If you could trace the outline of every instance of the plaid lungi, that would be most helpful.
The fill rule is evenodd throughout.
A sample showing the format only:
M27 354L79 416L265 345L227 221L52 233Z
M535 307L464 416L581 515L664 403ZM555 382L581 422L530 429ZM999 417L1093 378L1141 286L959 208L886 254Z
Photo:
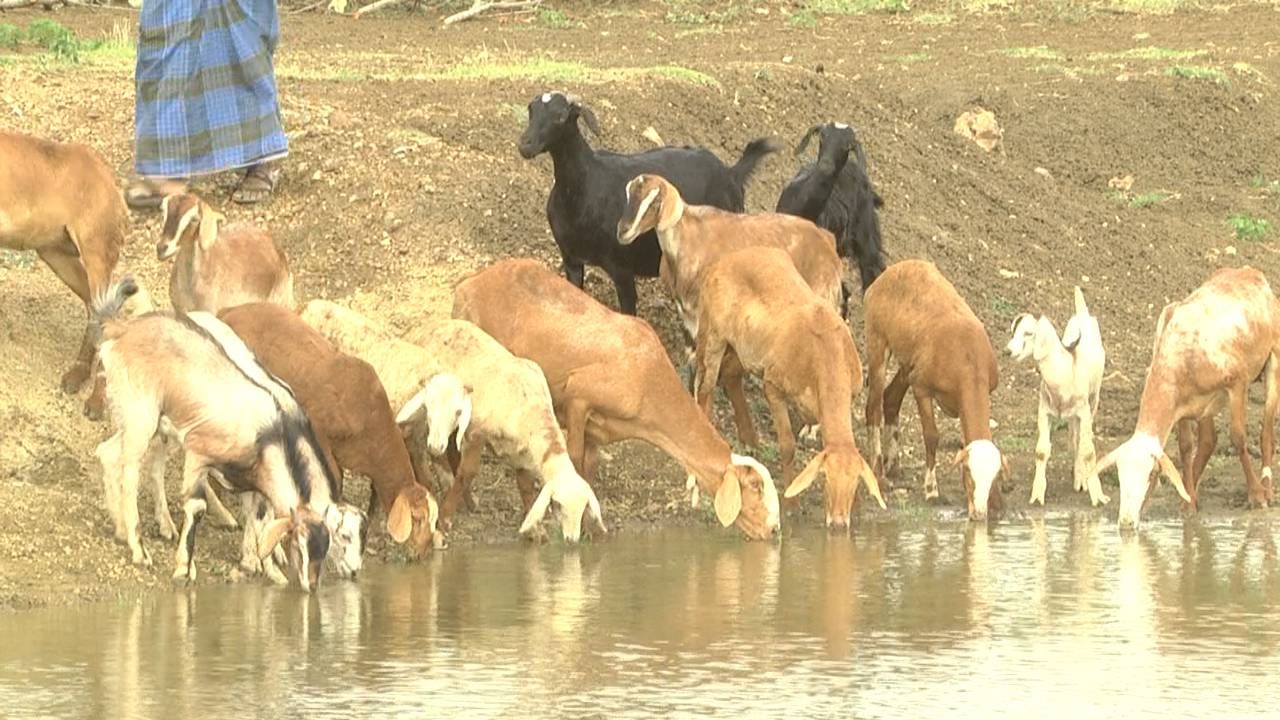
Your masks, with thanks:
M138 174L149 177L181 178L245 167L287 154L287 144L280 118L272 60L279 33L276 0L145 0L141 12L136 72L135 163Z

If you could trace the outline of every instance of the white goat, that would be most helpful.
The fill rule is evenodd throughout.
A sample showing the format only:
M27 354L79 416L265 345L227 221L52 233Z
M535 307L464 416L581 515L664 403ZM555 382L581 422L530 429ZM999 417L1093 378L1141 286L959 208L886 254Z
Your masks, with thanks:
M276 519L267 524L259 544L260 556L266 558L281 541L304 590L315 589L331 543L351 574L360 568L360 510L335 503L336 481L308 419L288 387L267 373L230 328L206 312L177 316L150 314L126 323L108 323L100 353L109 407L117 432L96 448L102 464L106 501L118 534L128 543L134 563L150 565L150 558L138 540L137 493L140 464L150 449L153 463L164 464L164 453L154 446L168 431L162 427L167 420L186 451L183 476L184 521L178 541L174 578L195 580L194 529L206 509L211 477L238 491L259 491L270 501ZM157 486L156 504L165 508L162 480Z
M1097 458L1094 445L1093 426L1099 403L1105 356L1097 319L1089 313L1082 290L1077 285L1074 289L1075 312L1068 322L1060 341L1055 326L1045 315L1020 314L1012 324L1012 337L1007 346L1010 355L1018 362L1034 359L1040 377L1035 475L1029 503L1044 505L1047 482L1047 466L1051 451L1051 416L1063 418L1069 422L1074 457L1073 486L1076 493L1088 489L1092 506L1109 503L1094 469Z
M525 534L536 531L552 500L561 507L561 527L567 542L580 539L583 514L587 513L603 531L604 527L597 495L573 467L556 417L545 378L536 363L516 357L476 326L458 319L431 322L412 335L413 342L396 338L360 314L327 301L315 300L303 307L301 317L342 351L362 358L374 367L402 424L411 425L425 418L427 429L426 451L436 458L446 455L450 438L454 437L458 453L448 458L454 481L441 504L441 523L445 522L459 506L479 465L486 445L516 471L516 478L526 510L519 532ZM542 491L535 494L535 477L542 479ZM420 444L414 443L416 452L423 452Z

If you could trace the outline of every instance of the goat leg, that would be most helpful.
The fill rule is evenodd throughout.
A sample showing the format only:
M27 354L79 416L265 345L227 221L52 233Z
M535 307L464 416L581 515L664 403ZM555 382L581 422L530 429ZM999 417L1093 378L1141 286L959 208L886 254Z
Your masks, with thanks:
M1249 505L1253 508L1266 508L1268 504L1267 494L1258 477L1249 455L1245 425L1248 394L1247 380L1228 389L1228 396L1231 414L1231 440L1244 470L1248 492Z
M1208 463L1216 447L1217 441L1216 425L1211 417L1197 421L1198 433L1195 455L1195 462L1190 471L1191 479L1184 478L1184 483L1189 493L1198 506L1198 487Z
M740 441L748 447L758 447L758 439L744 391L744 383L745 369L736 353L729 349L724 356L720 372L720 378L733 410L735 423Z
M1098 474L1096 470L1097 462L1096 448L1094 444L1093 421L1092 411L1086 408L1075 421L1074 427L1077 427L1075 453L1076 451L1075 471L1076 477L1083 477L1090 496L1091 505L1097 507L1109 503L1110 498L1103 492Z
M1280 407L1280 358L1273 352L1268 361L1266 376L1266 394L1261 435L1262 484L1268 503L1274 500L1274 485L1272 475L1272 465L1275 445L1274 438L1275 417Z
M795 475L794 461L795 457L796 443L791 425L788 407L785 394L781 388L766 378L764 385L764 393L774 420L775 429L783 471L784 487L789 486Z
M925 448L925 459L926 467L923 485L925 500L941 499L936 478L936 461L939 433L936 423L932 397L926 392L920 389L916 389L915 394Z
M888 428L889 435L885 457L884 476L899 469L900 461L900 428L899 421L901 406L904 401L906 392L909 388L909 373L905 367L900 367L884 392L884 420Z
M177 537L177 529L168 510L165 482L165 468L169 452L168 443L163 433L157 433L152 439L148 452L147 462L148 474L152 482L155 519L159 528L159 534L163 539L171 541Z
M1037 441L1035 455L1035 473L1029 503L1044 506L1047 486L1047 465L1051 455L1052 446L1049 407L1042 393L1039 399L1037 414ZM1080 481L1079 476L1079 462L1077 458L1077 471L1076 478L1077 490Z

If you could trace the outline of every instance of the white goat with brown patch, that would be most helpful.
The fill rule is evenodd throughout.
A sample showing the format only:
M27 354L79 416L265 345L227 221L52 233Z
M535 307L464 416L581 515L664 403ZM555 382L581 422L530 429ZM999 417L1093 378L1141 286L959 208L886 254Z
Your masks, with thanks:
M1051 416L1067 419L1070 427L1072 450L1074 454L1073 487L1076 492L1088 490L1093 506L1109 503L1094 469L1097 459L1094 445L1093 426L1098 407L1106 356L1097 319L1090 314L1081 289L1074 287L1075 313L1068 322L1060 339L1052 322L1045 315L1020 314L1012 323L1012 336L1007 346L1010 355L1019 363L1033 358L1041 379L1038 395L1036 465L1030 503L1044 505L1047 482L1047 466L1051 451Z
M1250 507L1266 507L1274 498L1271 466L1274 450L1274 424L1280 398L1280 305L1265 277L1252 267L1218 270L1184 300L1166 305L1157 323L1152 360L1143 389L1134 435L1110 452L1098 465L1098 473L1114 464L1118 469L1120 485L1119 526L1136 528L1143 507L1156 481L1155 467L1171 480L1180 495L1194 510L1197 502L1197 485L1217 441L1214 417L1225 404L1231 411L1231 440L1244 471ZM1266 397L1261 434L1262 471L1260 479L1251 462L1246 435L1246 411L1249 383L1266 371ZM1177 470L1164 451L1164 442L1177 424L1183 473Z
M331 542L341 561L339 572L353 574L360 566L362 512L336 503L337 485L325 451L289 388L265 371L233 331L210 314L200 312L177 316L150 314L123 324L108 324L100 353L115 433L96 448L102 464L106 502L118 536L129 544L134 564L150 564L150 557L138 539L137 497L140 466L150 450L150 462L163 466L166 454L155 447L168 427L185 449L183 477L183 522L176 555L174 579L195 580L195 529L207 506L210 479L238 492L258 491L269 500L276 519L268 523L259 544L261 557L268 557L283 540L287 556L304 590L315 589ZM154 473L157 506L165 507L163 473Z
M85 305L88 322L75 362L60 378L63 392L76 393L89 377L104 318L93 311L95 306L109 305L116 291L111 279L127 234L127 211L114 174L97 153L85 145L52 142L17 133L0 131L0 247L16 250L33 250Z
M749 248L727 254L712 265L705 275L701 296L697 350L697 399L703 410L710 417L710 395L723 358L731 348L746 369L760 376L773 417L790 498L813 483L820 470L825 474L826 522L829 527L847 527L860 479L882 508L886 507L877 480L856 447L852 424L852 403L862 386L862 367L849 329L837 312L811 292L784 250L773 248ZM824 447L797 477L794 471L795 441L791 428L788 401L798 407L808 420L820 423Z
M446 524L466 496L486 446L515 470L525 512L520 533L536 532L552 500L560 507L562 532L570 543L579 539L584 512L603 530L599 500L569 459L542 372L534 363L516 357L477 327L460 319L431 322L414 335L415 343L397 338L360 314L327 301L315 300L303 307L302 318L344 352L359 356L375 368L401 423L414 437L424 418L428 429L425 441L416 436L412 448L421 455L445 459L455 479L441 504L441 522ZM536 481L540 477L543 488L537 493ZM419 468L428 466L419 459Z
M216 313L225 308L252 302L271 302L291 309L295 307L292 275L284 252L267 233L249 223L223 224L226 218L194 194L167 195L161 202L162 216L161 238L155 249L160 262L173 258L174 262L170 277L170 300L176 312L202 311Z
M843 266L836 252L834 235L805 219L781 214L742 215L707 206L686 205L675 186L658 175L646 174L635 177L626 185L627 207L617 225L618 241L625 245L651 230L656 231L663 255L659 274L674 296L681 324L691 342L698 338L701 298L708 269L722 256L749 247L770 247L784 250L812 292L844 315L846 299L842 285ZM721 376L711 378L713 388L722 379L733 410L740 439L749 446L757 445L757 438L743 390L741 365L730 350L725 356Z
M905 260L889 266L867 289L864 300L869 372L866 420L871 436L873 466L881 467L881 437L884 424L890 425L889 448L883 466L885 474L897 465L900 442L898 415L907 390L914 390L924 438L926 467L923 486L926 499L937 498L936 455L939 436L934 414L934 401L950 417L959 417L964 445L953 461L961 467L970 519L981 520L1000 507L1001 497L996 481L1004 466L1002 455L992 441L990 422L990 395L999 384L995 353L983 325L949 281L927 260ZM896 358L900 366L890 385L885 385L888 357Z
M536 261L525 259L500 262L466 277L455 286L453 316L473 322L517 356L535 361L544 374L559 421L565 427L569 456L588 481L593 477L599 447L627 439L643 439L674 458L714 500L717 516L724 527L735 523L752 539L772 538L780 523L777 493L767 469L751 458L735 455L685 391L656 332L642 319L613 312Z

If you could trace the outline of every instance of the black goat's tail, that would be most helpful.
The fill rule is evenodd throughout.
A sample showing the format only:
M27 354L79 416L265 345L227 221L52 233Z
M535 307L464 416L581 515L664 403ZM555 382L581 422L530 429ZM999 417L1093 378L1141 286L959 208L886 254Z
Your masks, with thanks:
M782 144L770 138L758 138L747 145L739 161L729 169L735 186L745 194L745 189L747 182L762 160L768 155L779 151L783 148Z

